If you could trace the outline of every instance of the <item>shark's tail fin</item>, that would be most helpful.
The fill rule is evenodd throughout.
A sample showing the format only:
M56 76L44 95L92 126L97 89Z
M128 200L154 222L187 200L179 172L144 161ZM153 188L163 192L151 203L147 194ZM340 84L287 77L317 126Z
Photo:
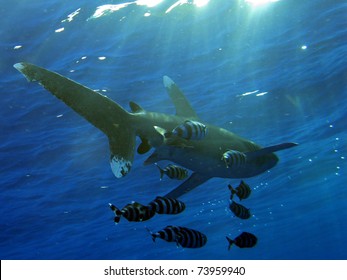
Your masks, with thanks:
M118 178L125 176L130 170L134 156L135 144L135 130L131 126L131 119L132 115L126 111L119 105L105 96L99 93L56 73L40 67L28 63L20 62L13 66L19 71L30 81L36 81L55 96L103 132L108 136L111 154L110 158L110 162L113 173Z

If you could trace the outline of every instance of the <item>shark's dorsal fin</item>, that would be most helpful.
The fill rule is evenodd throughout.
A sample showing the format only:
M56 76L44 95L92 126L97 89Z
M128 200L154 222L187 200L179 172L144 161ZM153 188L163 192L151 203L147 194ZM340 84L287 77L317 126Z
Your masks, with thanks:
M176 115L183 117L186 117L193 120L197 120L199 118L198 117L194 109L193 109L183 93L179 88L174 82L174 81L167 76L163 76L163 83L168 92L171 99L176 109Z
M173 198L177 198L185 194L194 189L205 182L211 178L212 177L207 177L201 174L194 172L187 180L167 194L163 197Z
M130 107L132 112L134 113L138 113L146 111L141 107L141 106L136 103L132 101L130 101L129 104Z

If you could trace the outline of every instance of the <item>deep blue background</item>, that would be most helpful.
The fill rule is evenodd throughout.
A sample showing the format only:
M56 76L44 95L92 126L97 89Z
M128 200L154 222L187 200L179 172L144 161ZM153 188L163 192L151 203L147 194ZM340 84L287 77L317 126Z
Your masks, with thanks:
M0 54L1 107L0 116L0 259L347 259L346 163L346 68L347 48L346 3L342 1L313 1L285 0L256 7L241 1L212 0L205 6L183 5L164 13L176 1L166 0L153 8L134 4L97 18L91 18L99 5L122 3L114 1L3 0L1 5ZM243 203L251 209L253 216L245 221L233 217L228 208L229 191L226 184L238 185L239 180L213 179L183 197L187 210L178 216L157 216L145 223L129 223L124 219L115 227L108 205L109 201L120 207L134 200L145 203L177 186L178 182L166 178L160 182L157 167L141 165L148 155L137 155L131 173L120 181L114 177L109 166L108 141L103 134L35 83L29 83L11 66L18 61L27 61L58 72L108 96L126 108L131 99L150 111L174 113L174 108L162 84L162 75L169 75L186 94L202 120L221 126L264 146L290 141L301 143L298 147L279 152L280 163L271 171L245 181L253 188L252 196ZM208 236L208 244L202 249L183 249L159 239L154 244L144 226L156 231L170 224L186 226L200 230ZM236 247L228 251L225 236L235 237L243 231L251 231L259 237L257 247L242 250ZM79 8L79 13L70 21L62 21ZM265 95L242 95L257 90Z

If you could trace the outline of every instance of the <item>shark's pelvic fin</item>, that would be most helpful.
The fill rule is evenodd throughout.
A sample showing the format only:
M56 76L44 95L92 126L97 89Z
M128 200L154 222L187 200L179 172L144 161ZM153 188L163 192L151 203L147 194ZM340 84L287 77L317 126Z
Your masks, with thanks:
M174 82L174 81L167 76L163 76L163 83L168 92L169 95L176 109L176 114L179 116L186 117L192 120L196 120L199 118L198 117L194 109L193 109L183 93L179 88Z
M207 177L201 174L195 172L184 182L179 186L171 191L172 192L167 193L164 197L173 198L177 198L189 192L205 182L211 178L212 177Z
M152 148L148 141L149 140L145 138L141 136L140 135L141 143L138 147L137 152L140 154L144 154L146 153Z
M130 127L131 115L120 106L110 99L103 95L96 92L91 89L60 75L59 74L31 64L22 62L13 66L19 71L30 81L36 81L55 96L62 101L76 112L102 131L108 136L111 154L110 159L111 168L117 178L123 177L129 172L134 158L135 136L135 131Z
M296 143L289 142L287 143L283 143L271 146L266 147L255 151L245 153L246 156L252 158L263 156L267 154L273 153L278 151L290 148L299 145Z

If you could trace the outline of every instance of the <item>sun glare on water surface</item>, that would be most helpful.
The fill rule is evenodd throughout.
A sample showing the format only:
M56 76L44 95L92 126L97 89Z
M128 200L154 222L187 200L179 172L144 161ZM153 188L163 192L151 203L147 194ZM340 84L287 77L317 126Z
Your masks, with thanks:
M259 6L265 4L274 2L278 2L280 0L246 0L244 1L254 6Z

